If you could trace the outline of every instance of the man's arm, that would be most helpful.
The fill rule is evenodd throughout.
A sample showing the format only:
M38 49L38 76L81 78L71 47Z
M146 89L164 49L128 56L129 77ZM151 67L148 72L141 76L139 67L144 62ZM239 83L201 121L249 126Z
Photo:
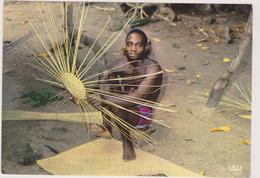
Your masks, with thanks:
M127 96L136 98L145 99L150 91L151 91L152 87L149 86L154 85L155 82L159 76L162 72L160 66L158 65L152 65L148 67L145 75L147 75L144 79L139 85L137 89L133 92L125 95L121 97ZM135 103L130 102L126 101L110 96L106 96L103 98L110 102L112 102L115 104L126 107L127 106L135 105ZM140 77L142 77L141 75ZM123 97L122 99L124 99Z

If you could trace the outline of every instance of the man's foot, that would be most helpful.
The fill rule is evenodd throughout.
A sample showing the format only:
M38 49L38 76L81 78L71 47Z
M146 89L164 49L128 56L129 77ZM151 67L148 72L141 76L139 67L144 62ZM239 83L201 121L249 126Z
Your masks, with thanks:
M154 131L155 133L155 128L151 127L152 126L148 126L142 129L139 129L139 130L144 132L145 134L149 135L153 133Z
M108 139L112 139L112 137L110 133L111 132L108 132L103 126L95 125L97 124L92 124L91 126L90 124L90 128L91 134L92 132L95 136L104 138Z

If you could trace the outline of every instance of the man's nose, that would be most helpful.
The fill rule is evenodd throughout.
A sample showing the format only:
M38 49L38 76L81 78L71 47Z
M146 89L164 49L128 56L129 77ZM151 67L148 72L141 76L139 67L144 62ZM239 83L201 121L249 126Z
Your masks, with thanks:
M136 45L132 45L131 47L131 51L136 51Z

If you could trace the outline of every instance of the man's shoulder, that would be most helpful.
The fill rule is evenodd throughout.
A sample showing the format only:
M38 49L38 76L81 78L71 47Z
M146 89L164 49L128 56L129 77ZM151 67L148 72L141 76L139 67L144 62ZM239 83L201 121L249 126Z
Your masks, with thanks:
M154 69L161 70L161 68L158 62L150 58L146 58L144 59L145 65L149 66L148 69Z

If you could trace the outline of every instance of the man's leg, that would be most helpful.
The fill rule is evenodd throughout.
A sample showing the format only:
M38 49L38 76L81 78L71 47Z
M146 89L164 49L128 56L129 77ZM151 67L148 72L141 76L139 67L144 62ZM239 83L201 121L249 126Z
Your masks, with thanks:
M101 112L103 120L103 125L99 125L95 124L91 125L91 132L95 135L99 137L110 139L112 138L112 132L111 119L106 113L102 112ZM110 111L112 110L110 106L102 106L105 108Z
M136 154L135 153L134 148L130 134L130 131L125 127L118 123L117 124L117 125L121 134L122 138L123 150L123 161L135 160L134 159L136 158ZM117 108L113 108L113 112L121 119L132 125L134 124L130 117L130 114L126 111Z

